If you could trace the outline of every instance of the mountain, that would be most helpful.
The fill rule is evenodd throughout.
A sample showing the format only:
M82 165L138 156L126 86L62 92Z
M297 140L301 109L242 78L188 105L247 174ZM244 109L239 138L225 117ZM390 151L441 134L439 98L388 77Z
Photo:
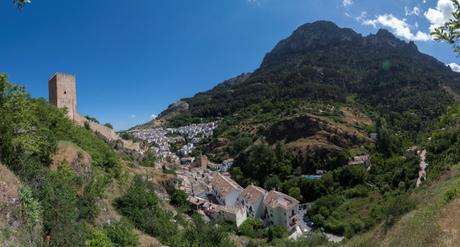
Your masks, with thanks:
M325 147L331 150L350 149L369 142L368 136L374 130L376 121L382 119L395 131L405 132L411 138L416 138L417 133L428 127L455 102L460 91L460 74L454 72L448 67L434 58L420 52L415 44L397 39L394 35L383 29L374 34L363 36L348 28L341 28L332 22L320 21L300 26L292 35L278 43L264 58L259 68L252 73L239 76L217 85L212 89L181 100L181 105L187 105L178 110L176 103L160 114L159 118L142 126L175 126L218 119L232 120L230 126L255 140L261 137L273 144L283 140L287 146L300 152ZM211 155L228 157L228 150L234 141L222 131L206 149ZM294 123L306 125L299 129L302 134L293 135L283 130L289 129ZM239 151L234 151L232 155L237 155ZM310 123L317 123L313 128Z
M446 107L454 101L454 97L445 91L445 86L458 93L459 75L434 58L420 52L412 41L407 43L398 39L386 30L380 30L375 34L364 37L350 29L337 27L333 22L319 21L301 26L288 38L279 42L273 50L265 56L259 69L246 76L234 78L238 83L223 83L210 90L182 100L190 106L186 113L193 117L220 117L234 113L244 107L265 100L277 101L296 98L298 99L346 102L347 97L354 97L362 104L399 113L412 112L420 113L421 117L426 120L435 118L445 111Z

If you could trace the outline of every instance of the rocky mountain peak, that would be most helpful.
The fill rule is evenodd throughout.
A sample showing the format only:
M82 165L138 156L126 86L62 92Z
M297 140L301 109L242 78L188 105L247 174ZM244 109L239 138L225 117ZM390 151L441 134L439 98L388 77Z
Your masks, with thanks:
M294 31L291 36L281 41L264 59L262 66L263 67L267 65L275 63L280 59L289 55L307 52L313 50L337 46L346 43L354 43L359 41L362 37L362 36L351 29L338 27L335 23L328 21L316 21L318 22L304 24Z

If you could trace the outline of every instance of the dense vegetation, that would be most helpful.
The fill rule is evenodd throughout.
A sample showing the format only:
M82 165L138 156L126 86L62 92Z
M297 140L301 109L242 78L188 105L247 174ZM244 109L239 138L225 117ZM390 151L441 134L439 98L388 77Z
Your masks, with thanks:
M121 169L121 163L116 154L108 144L84 128L76 126L65 116L64 112L52 107L43 99L33 99L25 92L23 87L9 83L5 75L0 75L0 150L0 160L19 176L21 180L30 191L23 189L23 194L27 195L23 209L34 221L43 224L43 235L36 238L30 245L39 246L43 238L47 246L83 246L92 237L107 233L102 230L94 227L94 221L99 209L96 205L96 201L103 191L110 180L120 175ZM56 171L48 168L59 141L66 141L74 143L92 156L91 171L84 176L77 176L74 170L66 163L60 164ZM26 203L34 199L40 204Z
M151 235L156 237L163 243L173 246L233 246L229 242L225 233L222 228L213 225L209 225L203 222L200 216L196 215L193 216L193 221L189 223L182 220L174 220L173 214L163 209L162 202L156 196L154 192L154 184L144 180L140 177L136 177L128 191L122 197L117 200L116 204L121 213L133 222L136 227ZM174 221L179 221L183 223L181 227L185 230L179 230L179 225Z

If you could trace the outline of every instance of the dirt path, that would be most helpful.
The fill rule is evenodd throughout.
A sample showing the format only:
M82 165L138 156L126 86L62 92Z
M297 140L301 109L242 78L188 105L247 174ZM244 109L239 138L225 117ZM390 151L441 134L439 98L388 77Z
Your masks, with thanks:
M428 165L426 162L426 150L424 150L419 153L420 161L420 163L419 168L420 166L419 174L419 178L418 176L416 187L419 187L422 183L422 182L426 180L426 169Z

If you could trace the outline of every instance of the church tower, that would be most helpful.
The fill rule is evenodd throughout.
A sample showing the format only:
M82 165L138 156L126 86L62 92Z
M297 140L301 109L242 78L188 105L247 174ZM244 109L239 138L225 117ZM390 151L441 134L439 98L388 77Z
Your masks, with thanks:
M78 114L76 108L76 81L75 76L62 73L56 73L49 81L49 103L59 108L67 108L67 115L71 120L76 120Z

